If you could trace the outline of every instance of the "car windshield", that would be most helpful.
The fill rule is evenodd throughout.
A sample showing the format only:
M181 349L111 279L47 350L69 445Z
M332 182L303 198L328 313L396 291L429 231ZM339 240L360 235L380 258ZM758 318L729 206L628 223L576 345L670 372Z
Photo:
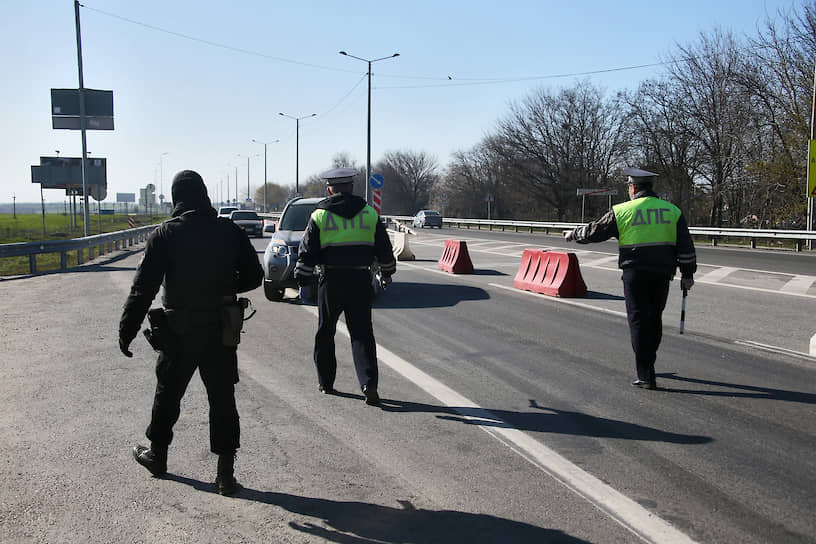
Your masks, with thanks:
M219 210L219 214L229 214L233 211L237 210L237 208L231 207L221 207Z
M231 218L234 220L259 220L259 217L256 212L250 211L239 211L241 212L236 211L231 214Z
M289 231L302 231L306 229L310 217L316 206L316 204L310 204L292 205L288 207L280 222L279 229Z
M425 211L424 214L426 216L438 216L439 214L438 212L434 211Z

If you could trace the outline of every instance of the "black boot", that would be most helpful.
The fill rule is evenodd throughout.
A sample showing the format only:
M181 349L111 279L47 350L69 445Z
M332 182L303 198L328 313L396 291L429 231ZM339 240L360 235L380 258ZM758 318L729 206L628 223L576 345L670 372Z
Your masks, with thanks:
M235 452L227 454L220 454L218 459L217 474L215 483L218 493L222 495L232 495L236 492L238 484L234 476L234 466Z
M132 451L134 459L141 465L148 469L155 477L161 477L165 475L167 471L167 446L161 447L152 443L150 448L139 445L134 446Z

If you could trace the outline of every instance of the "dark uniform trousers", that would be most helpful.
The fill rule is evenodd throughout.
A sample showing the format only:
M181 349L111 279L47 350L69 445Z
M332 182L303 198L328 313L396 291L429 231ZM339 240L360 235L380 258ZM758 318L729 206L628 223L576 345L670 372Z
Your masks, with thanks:
M317 302L319 313L318 327L315 339L314 359L320 385L333 388L337 365L334 340L338 319L343 312L351 340L352 352L356 373L361 387L368 386L376 389L378 384L378 373L375 338L373 332L371 306L373 295L369 271L365 269L342 269L328 268L321 277L318 288Z
M151 421L146 432L147 438L157 445L169 445L173 437L173 427L179 418L181 401L188 385L197 367L207 392L209 408L210 450L216 454L231 454L240 447L240 433L239 420L234 393L234 385L237 381L237 348L223 346L221 342L222 332L219 324L208 324L208 326L196 326L192 331L176 335L167 350L160 351L156 368L157 384L152 411Z
M632 345L635 354L638 379L655 383L654 367L657 353L662 337L662 313L665 307L669 289L670 276L662 272L647 270L628 268L623 270L623 282L625 301Z

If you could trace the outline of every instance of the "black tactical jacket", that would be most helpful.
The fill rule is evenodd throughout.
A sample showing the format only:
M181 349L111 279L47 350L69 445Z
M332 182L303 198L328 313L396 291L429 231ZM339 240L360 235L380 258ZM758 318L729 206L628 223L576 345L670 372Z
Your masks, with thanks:
M214 209L207 207L200 210L176 209L172 218L165 221L151 233L123 310L119 328L120 338L130 341L137 335L146 314L160 286L164 283L163 304L168 309L202 312L217 312L224 298L259 287L263 279L263 273L256 251L244 231L228 219L218 218Z

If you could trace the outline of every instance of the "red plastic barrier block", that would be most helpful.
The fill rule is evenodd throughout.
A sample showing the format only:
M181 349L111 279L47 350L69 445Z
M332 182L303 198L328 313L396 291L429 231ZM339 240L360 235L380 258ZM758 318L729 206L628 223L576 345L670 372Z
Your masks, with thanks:
M538 249L524 249L520 265L514 280L514 288L552 296L565 297L586 297L587 289L581 274L577 256L573 253L545 251Z
M446 239L443 253L438 262L439 268L447 272L455 274L472 274L474 270L467 248L465 241L458 240Z

